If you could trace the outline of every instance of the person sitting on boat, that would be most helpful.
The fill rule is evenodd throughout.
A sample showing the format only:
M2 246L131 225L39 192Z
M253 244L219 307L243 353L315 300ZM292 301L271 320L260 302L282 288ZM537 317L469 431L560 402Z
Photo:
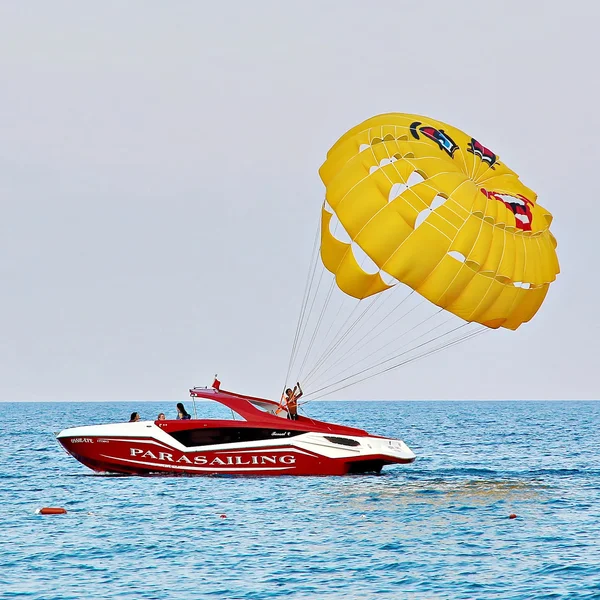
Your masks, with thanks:
M177 418L179 420L187 420L191 419L191 415L188 413L184 407L183 403L178 403L177 406L178 413Z
M136 422L140 420L140 416L138 412L133 412L131 414L129 422Z
M285 392L285 396L286 406L288 413L288 419L294 420L298 420L298 414L297 410L298 406L298 399L304 394L298 381L293 390L291 388L287 388Z
M166 416L163 412L159 413L157 420L166 420Z

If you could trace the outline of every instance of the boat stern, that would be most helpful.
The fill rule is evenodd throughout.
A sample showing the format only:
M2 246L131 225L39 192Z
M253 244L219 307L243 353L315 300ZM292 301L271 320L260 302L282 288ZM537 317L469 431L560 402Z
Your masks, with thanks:
M416 458L416 454L401 440L390 438L371 438L368 443L374 451L389 459L389 464L395 463L406 464L414 462Z
M415 453L401 440L386 438L369 437L362 440L362 444L363 448L359 455L347 459L346 465L348 474L380 473L383 467L387 465L398 464L409 464L415 461L416 457Z

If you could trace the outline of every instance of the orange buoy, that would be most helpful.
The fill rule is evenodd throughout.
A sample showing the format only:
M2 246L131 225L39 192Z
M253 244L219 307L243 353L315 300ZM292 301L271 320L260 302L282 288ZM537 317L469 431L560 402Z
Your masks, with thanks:
M509 516L509 519L513 519L517 518L517 515L513 513L512 512Z
M59 507L44 507L36 510L36 514L48 515L59 514L66 514L67 510L63 508Z

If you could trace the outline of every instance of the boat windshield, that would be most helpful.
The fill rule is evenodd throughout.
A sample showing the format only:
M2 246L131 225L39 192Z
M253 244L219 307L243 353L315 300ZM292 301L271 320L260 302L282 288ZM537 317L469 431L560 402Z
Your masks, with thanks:
M198 419L219 420L240 420L244 421L248 420L233 407L227 406L219 402L201 399L196 398L194 403L195 405L194 414L191 415L194 419L196 414ZM277 406L270 403L264 402L257 400L247 401L255 408L267 414L274 415L277 408Z

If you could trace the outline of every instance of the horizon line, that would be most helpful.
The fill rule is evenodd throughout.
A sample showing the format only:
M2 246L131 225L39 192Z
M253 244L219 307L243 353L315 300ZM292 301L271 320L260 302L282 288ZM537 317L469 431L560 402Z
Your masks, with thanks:
M488 398L442 399L430 398L428 399L320 399L310 400L307 404L326 402L439 402L599 402L600 398L524 398L520 399L502 398ZM181 399L149 400L138 399L124 400L40 400L33 399L29 400L0 400L0 404L29 403L76 403L81 404L85 403L94 404L117 403L152 403L181 402ZM205 399L197 398L195 402L215 402L210 399ZM194 401L188 398L186 402Z

